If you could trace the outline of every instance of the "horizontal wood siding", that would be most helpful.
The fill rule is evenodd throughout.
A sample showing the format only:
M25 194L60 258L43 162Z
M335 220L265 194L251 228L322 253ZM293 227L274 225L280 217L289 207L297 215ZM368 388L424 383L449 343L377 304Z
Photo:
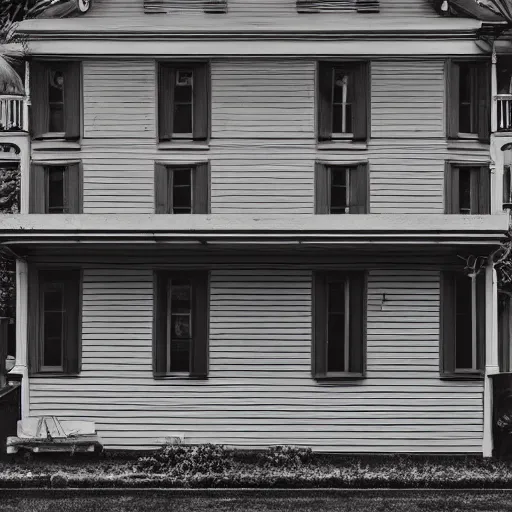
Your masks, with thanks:
M223 60L212 62L212 138L257 138L278 139L314 137L314 107L315 65L313 61L270 60L256 61Z
M373 61L371 67L371 98L372 138L415 138L444 137L444 100L445 96L444 77L444 61L413 61L385 62Z
M372 271L369 280L368 313L368 365L367 380L341 384L318 384L310 378L311 318L311 275L310 271L278 270L213 271L211 277L210 322L210 373L208 381L153 380L151 371L152 293L152 275L149 269L118 266L85 269L84 275L83 326L83 368L80 377L72 379L32 378L30 382L30 413L94 420L107 448L147 448L162 443L166 435L183 434L187 443L215 442L244 447L260 447L277 443L309 445L318 450L346 452L361 451L480 452L482 436L482 384L478 382L442 382L438 376L439 297L439 271L414 270ZM381 301L383 292L387 297L383 306Z
M127 137L155 139L155 63L151 59L142 61L84 61L84 82L83 86L84 102L84 137L118 138Z

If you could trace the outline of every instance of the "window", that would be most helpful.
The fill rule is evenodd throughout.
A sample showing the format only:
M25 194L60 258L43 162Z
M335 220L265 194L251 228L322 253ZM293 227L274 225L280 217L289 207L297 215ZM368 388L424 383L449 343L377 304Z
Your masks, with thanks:
M158 93L159 115L159 141L169 141L173 139L198 140L207 140L209 128L209 72L207 63L159 63L159 89Z
M314 313L312 373L315 379L355 378L364 376L365 341L366 337L366 277L364 272L360 271L352 272L318 272L314 274Z
M465 275L461 272L445 271L442 275L441 317L442 321L442 350L441 375L446 377L457 378L480 376L483 369L483 364L485 344L485 273L481 273L474 278Z
M66 165L55 165L33 164L31 169L30 186L30 213L82 213L82 171L80 163L71 163Z
M208 199L209 181L209 167L207 163L179 166L161 164L157 163L155 166L155 212L165 214L205 214L209 213L209 203Z
M367 122L369 87L368 76L368 66L367 62L340 63L320 62L318 68L318 86L319 90L318 107L318 137L320 141L341 139L356 140L367 140Z
M368 165L364 163L346 166L347 165L332 165L317 163L315 175L315 210L317 214L361 214L368 213Z
M447 162L445 174L445 213L452 214L490 214L490 170L488 166L477 165Z
M80 306L81 272L77 269L62 269L40 270L33 269L30 274L30 291L29 295L30 307L30 330L31 352L30 357L32 373L49 373L78 374L80 362Z
M201 378L206 378L208 371L208 275L207 271L189 272L177 272L157 271L155 275L155 320L154 353L154 376L187 376Z
M447 68L448 85L447 134L449 138L470 138L475 137L487 143L490 136L490 103L491 99L490 84L490 70L487 62L475 61L448 61Z
M75 140L80 138L81 116L81 63L77 61L68 62L50 61L33 61L31 65L31 93L32 97L31 118L31 127L34 138L53 137Z
M503 175L503 209L508 208L512 208L512 187L511 172L511 168L509 165L505 165Z

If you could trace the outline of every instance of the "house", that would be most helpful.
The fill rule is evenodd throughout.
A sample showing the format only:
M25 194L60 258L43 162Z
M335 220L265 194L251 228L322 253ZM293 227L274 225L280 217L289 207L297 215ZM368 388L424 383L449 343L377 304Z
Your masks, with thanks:
M492 376L504 368L498 337L498 299L496 273L490 263L474 278L467 277L464 260L481 261L498 248L510 223L502 205L505 159L496 157L497 141L505 142L512 132L497 132L497 109L511 99L494 101L497 73L488 36L507 22L477 19L452 1L446 13L427 0L80 0L81 14L61 19L47 17L22 22L17 29L27 46L26 98L0 100L19 121L21 130L1 132L1 141L16 143L21 152L3 158L18 161L21 173L21 213L0 218L1 249L17 261L17 344L15 373L22 375L22 416L45 415L94 421L107 449L148 449L176 437L187 443L213 442L244 448L260 448L274 444L301 445L328 452L492 453Z

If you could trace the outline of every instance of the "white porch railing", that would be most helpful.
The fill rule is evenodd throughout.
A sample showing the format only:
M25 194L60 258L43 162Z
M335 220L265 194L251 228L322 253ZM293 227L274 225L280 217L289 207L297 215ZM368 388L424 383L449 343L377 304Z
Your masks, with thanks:
M497 127L498 131L508 131L512 130L512 94L501 94L494 96L497 104Z
M0 97L0 131L18 131L25 130L24 123L24 97L12 95L4 95Z

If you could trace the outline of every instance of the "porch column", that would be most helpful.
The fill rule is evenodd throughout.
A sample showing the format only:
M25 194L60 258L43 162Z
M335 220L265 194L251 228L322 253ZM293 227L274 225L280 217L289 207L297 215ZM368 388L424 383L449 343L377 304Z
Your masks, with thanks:
M485 316L486 322L485 351L484 401L483 444L482 449L484 457L491 457L493 448L492 429L493 414L492 391L492 382L491 375L499 373L498 346L498 307L497 276L492 262L490 262L485 269L486 285L486 293L485 302L486 312Z
M21 375L22 379L21 384L21 414L23 418L29 415L29 388L27 358L28 352L28 266L26 261L18 258L16 261L16 363L10 373L12 374Z
M493 42L492 54L491 59L491 133L495 133L497 130L497 104L496 100L497 90L497 57L496 53L495 42Z

